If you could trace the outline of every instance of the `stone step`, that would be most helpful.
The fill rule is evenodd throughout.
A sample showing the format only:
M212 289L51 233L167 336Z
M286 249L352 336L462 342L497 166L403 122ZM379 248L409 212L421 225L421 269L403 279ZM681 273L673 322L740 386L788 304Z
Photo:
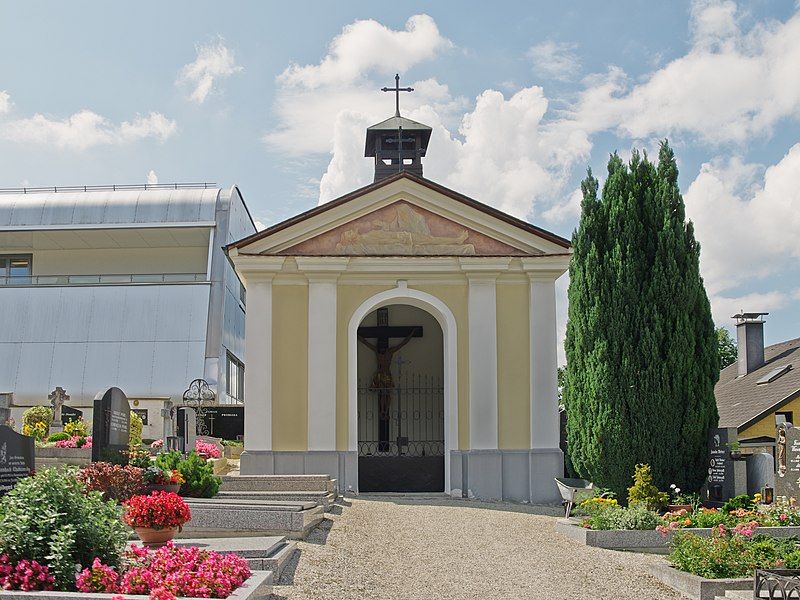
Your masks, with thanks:
M291 559L297 549L296 541L287 540L285 536L256 536L251 537L179 539L176 543L178 545L195 546L223 553L230 553L246 558L251 569L272 571L275 579L277 579Z
M292 502L314 502L319 504L324 507L327 512L336 500L336 495L334 492L320 491L233 491L222 490L214 497L220 499L239 499L265 501Z
M232 537L253 536L284 536L294 539L304 539L308 534L324 517L324 507L315 502L278 502L243 499L228 499L215 497L208 499L186 498L192 514L191 520L184 527L179 537L184 538Z
M231 475L223 476L221 490L226 491L262 491L277 492L281 491L290 492L336 492L338 482L327 475L321 475Z

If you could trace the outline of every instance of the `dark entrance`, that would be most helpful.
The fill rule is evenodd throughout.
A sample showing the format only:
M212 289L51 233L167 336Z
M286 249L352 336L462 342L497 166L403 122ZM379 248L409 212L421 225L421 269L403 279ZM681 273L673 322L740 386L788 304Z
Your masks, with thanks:
M359 330L358 436L359 442L359 490L363 492L442 492L444 488L444 391L442 383L442 334L437 322L430 315L415 307L391 307L393 324L389 325L389 308L382 308L367 317Z

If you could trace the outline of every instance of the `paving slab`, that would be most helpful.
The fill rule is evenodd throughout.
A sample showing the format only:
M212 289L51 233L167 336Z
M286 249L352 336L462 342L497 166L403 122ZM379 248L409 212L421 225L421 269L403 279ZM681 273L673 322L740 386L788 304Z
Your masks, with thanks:
M279 577L284 568L291 559L297 549L296 543L283 536L254 536L252 537L211 538L183 538L176 540L176 545L193 546L216 551L221 553L234 554L247 559L251 569L272 571L275 578Z
M184 526L179 538L197 538L282 535L294 539L303 539L324 517L324 508L313 502L263 502L251 500L221 500L213 499L186 499L192 513L192 520Z

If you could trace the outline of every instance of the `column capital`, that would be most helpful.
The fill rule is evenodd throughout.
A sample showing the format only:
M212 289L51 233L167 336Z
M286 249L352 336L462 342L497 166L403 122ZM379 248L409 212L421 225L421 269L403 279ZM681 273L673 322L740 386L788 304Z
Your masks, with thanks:
M559 254L557 255L546 255L525 257L521 259L522 268L531 280L553 280L557 279L568 270L571 258L571 254Z
M237 273L246 281L269 281L278 273L282 270L285 261L285 257L271 256L247 255L239 254L231 258Z

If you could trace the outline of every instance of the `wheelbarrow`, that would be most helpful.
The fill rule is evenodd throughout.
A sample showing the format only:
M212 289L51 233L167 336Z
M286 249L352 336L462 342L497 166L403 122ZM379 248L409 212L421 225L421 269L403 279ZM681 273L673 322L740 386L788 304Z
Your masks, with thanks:
M567 478L558 477L554 478L562 497L562 503L565 507L565 517L569 518L572 509L576 501L576 495L580 492L588 492L593 490L593 483L583 479L575 478Z

